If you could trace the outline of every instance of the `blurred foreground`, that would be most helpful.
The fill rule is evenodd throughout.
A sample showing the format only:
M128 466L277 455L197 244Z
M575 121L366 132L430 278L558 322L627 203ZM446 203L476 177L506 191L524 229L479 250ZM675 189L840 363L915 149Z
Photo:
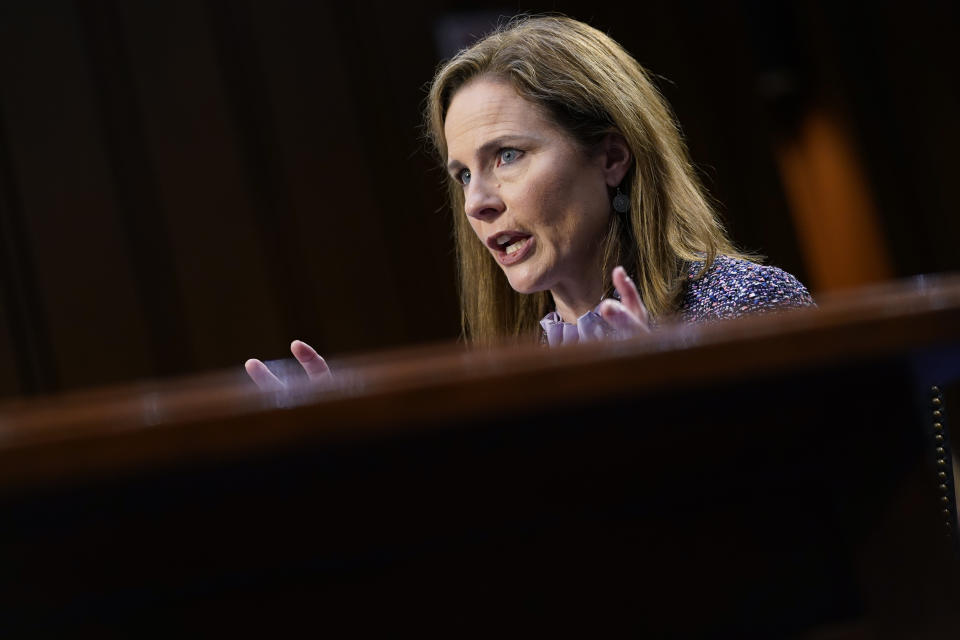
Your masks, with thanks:
M708 325L669 327L646 338L557 349L515 345L476 353L452 345L332 362L336 377L324 388L291 383L283 392L260 393L241 373L11 402L0 408L1 624L15 630L136 632L144 629L241 631L280 624L441 625L447 617L497 624L521 614L551 628L577 622L674 635L734 635L738 637L941 637L958 625L955 462L948 421L960 401L960 279L940 278L890 284L805 310Z

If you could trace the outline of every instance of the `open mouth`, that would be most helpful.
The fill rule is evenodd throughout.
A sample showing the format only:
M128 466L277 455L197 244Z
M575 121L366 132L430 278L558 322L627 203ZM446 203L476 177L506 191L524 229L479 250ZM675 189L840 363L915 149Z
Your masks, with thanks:
M530 235L519 234L515 233L503 234L495 238L494 242L496 250L504 252L507 256L512 255L521 250L529 239Z
M518 263L524 260L532 253L535 241L534 235L517 231L506 231L488 238L487 244L498 262L505 267Z

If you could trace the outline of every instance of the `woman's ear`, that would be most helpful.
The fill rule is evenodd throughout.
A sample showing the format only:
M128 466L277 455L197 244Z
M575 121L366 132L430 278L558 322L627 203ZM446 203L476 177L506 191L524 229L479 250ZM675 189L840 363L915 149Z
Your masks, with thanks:
M620 133L615 132L607 134L601 144L601 149L603 164L603 170L607 185L613 187L619 186L634 162L628 143Z

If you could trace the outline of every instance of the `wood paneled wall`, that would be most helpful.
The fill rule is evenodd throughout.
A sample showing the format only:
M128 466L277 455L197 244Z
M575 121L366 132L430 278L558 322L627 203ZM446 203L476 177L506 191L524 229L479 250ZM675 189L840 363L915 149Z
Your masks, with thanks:
M436 174L418 136L421 90L436 64L432 41L389 32L389 15L363 29L353 9L305 3L208 2L125 3L112 1L4 4L0 11L0 76L3 142L4 314L0 341L3 393L65 388L242 364L246 356L282 357L291 338L306 339L327 353L454 337L458 330L449 229ZM401 51L406 64L397 66L388 51Z

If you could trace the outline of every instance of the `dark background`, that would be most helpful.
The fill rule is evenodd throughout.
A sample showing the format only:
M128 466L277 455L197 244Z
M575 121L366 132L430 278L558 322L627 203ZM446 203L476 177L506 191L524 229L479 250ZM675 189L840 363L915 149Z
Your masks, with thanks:
M960 14L954 3L704 2L689 0L629 3L562 2L540 5L427 2L418 4L252 1L1 0L0 16L0 395L11 396L239 366L247 357L282 358L291 339L300 337L328 355L455 338L459 330L450 222L441 191L442 174L426 151L419 126L426 85L444 53L500 16L525 11L559 10L610 33L660 78L659 86L678 114L694 158L736 241L808 282L809 259L799 244L776 158L811 108L825 107L844 125L861 164L893 277L960 269L954 186L960 170L960 92L956 48Z

